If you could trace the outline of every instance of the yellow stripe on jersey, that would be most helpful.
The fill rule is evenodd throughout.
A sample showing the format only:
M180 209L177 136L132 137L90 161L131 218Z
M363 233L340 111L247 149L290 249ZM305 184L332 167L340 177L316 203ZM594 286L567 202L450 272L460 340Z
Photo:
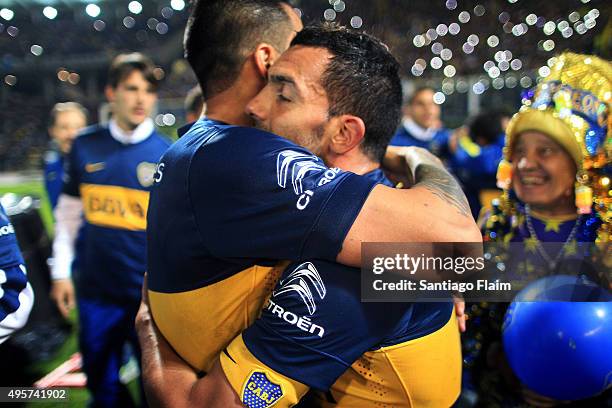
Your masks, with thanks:
M146 215L148 207L149 195L147 191L116 186L89 184L80 184L80 192L84 207L85 219L91 224L98 226L134 231L146 231Z
M461 365L462 361L459 330L453 309L449 320L444 326L435 332L420 338L366 353L353 364L334 384L331 389L331 394L337 404L328 402L325 395L317 395L322 407L407 407L411 408L428 407L450 407L458 397L461 389Z
M293 407L308 390L307 386L280 374L259 361L256 357L251 354L240 335L232 341L220 357L222 368L227 378L243 404L248 408L257 407L263 407L268 408L273 406L278 408Z
M195 369L205 372L210 370L215 359L226 346L258 317L266 300L270 295L277 281L288 262L283 262L274 267L255 266L244 270L221 281L195 290L177 293L160 293L149 290L149 301L153 317L159 329L177 353Z

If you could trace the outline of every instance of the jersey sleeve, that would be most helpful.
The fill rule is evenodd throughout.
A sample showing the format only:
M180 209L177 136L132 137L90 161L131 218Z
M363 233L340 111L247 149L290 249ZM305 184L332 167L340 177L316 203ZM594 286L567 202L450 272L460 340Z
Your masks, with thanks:
M465 171L477 178L485 175L494 175L501 159L503 146L496 145L492 145L481 147L466 137L462 137L459 141L457 149L452 158L453 167L458 171Z
M249 408L261 408L274 406L278 408L282 408L294 406L308 390L307 386L277 372L253 356L245 345L241 335L238 335L220 355L221 368L243 405Z
M246 347L261 362L274 370L314 389L325 391L365 352L377 348L395 329L409 310L410 303L395 303L361 302L361 284L358 269L323 261L293 263L283 274L260 317L242 333Z
M11 333L23 326L26 322L32 307L34 295L32 289L27 280L24 262L16 241L14 229L2 207L0 205L0 343L6 340Z
M68 195L77 197L80 196L79 186L78 165L77 161L79 148L78 137L74 142L70 152L64 161L64 171L62 177L63 180L62 193Z
M376 182L352 173L326 167L322 160L308 151L284 139L266 132L248 128L232 128L232 134L203 146L194 157L190 169L190 193L202 239L213 255L219 257L242 257L295 260L310 257L334 260L340 251L345 237Z
M10 222L6 212L0 204L0 268L5 268L16 265L23 264L24 262L16 239L14 227Z

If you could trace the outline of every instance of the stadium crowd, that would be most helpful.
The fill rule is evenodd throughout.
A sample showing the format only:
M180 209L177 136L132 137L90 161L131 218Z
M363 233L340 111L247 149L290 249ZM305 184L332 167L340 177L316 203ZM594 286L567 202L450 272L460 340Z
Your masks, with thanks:
M372 8L367 1L331 2L325 18L368 31L382 38L394 51L402 67L401 75L410 80L426 78L427 84L440 90L441 81L446 80L452 91L445 90L447 98L451 99L449 92L464 93L472 80L485 80L485 95L500 93L499 87L492 89L492 81L483 65L488 60L498 65L499 52L506 52L499 77L507 79L508 87L529 88L535 79L534 73L558 50L572 49L587 53L600 52L609 57L610 44L599 15L606 12L603 1L596 0L580 5L561 1L553 10L543 1L531 2L523 7L500 0L483 4L473 1L465 3L449 2L414 3L408 7L397 1L385 1ZM104 100L100 96L104 86L105 65L118 53L137 50L153 56L155 60L169 75L178 63L180 73L185 71L179 44L188 14L187 8L154 2L142 2L139 10L109 2L100 5L100 14L93 18L85 12L84 5L73 3L54 6L57 14L52 20L43 16L43 5L14 5L12 19L0 22L1 73L17 77L14 85L4 87L3 108L0 112L0 123L12 122L11 112L31 112L37 119L2 129L2 140L20 141L18 150L9 155L0 150L2 171L36 169L45 147L44 136L49 111L57 100L75 100L89 109L93 120L97 120L97 108ZM182 96L196 81L188 76L190 83L183 86L180 75L175 75L160 88L160 100ZM293 1L292 5L299 8L305 22L320 19L321 6L315 2ZM561 28L549 37L541 35L546 22L560 23L563 18L572 32L571 36L561 35ZM56 79L61 70L79 74L81 79L75 84ZM452 113L452 126L457 127L463 123L460 115ZM441 64L437 70L431 66L432 58L439 57ZM441 76L446 65L452 66L453 75ZM499 109L507 109L513 105L506 101ZM41 94L42 89L46 97L31 98L35 94ZM515 99L518 91L506 96ZM553 41L544 46L545 39Z
M79 348L93 407L133 406L119 372L131 356L138 361L140 402L154 406L270 407L349 406L447 407L610 406L612 361L610 217L612 213L610 103L612 64L593 54L593 37L579 36L572 51L552 56L535 32L559 14L570 15L575 7L564 3L554 13L539 2L510 15L506 3L471 4L468 16L459 16L460 30L479 33L473 42L449 33L449 26L434 18L435 12L455 10L458 2L417 3L408 12L391 0L374 7L357 2L352 13L363 21L386 21L364 33L355 18L346 19L337 0L329 2L334 18L346 24L320 23L304 26L305 17L317 10L313 5L261 0L197 1L187 10L146 6L160 18L136 19L118 11L100 24L61 8L58 21L22 15L10 24L40 22L40 31L0 37L7 72L31 62L34 41L51 56L105 54L107 66L80 69L78 98L54 100L55 84L43 100L26 96L40 83L35 78L1 93L0 172L40 168L54 213L54 242L49 264L51 300L65 319L78 308ZM445 292L436 302L364 303L359 271L363 242L473 242L500 278L506 270L520 275L515 301L485 302ZM444 99L454 92L443 92L423 71L418 61L437 41L466 54L444 82L457 75L471 75L492 93L494 74L478 72L486 59L508 62L507 74L545 64L511 109L483 103L453 127L444 125ZM11 221L15 210L0 208L0 344L25 323L34 298ZM520 301L531 300L580 301L569 306L522 306ZM167 43L181 36L185 25L184 60ZM65 35L56 22L75 20L77 25ZM493 46L473 48L496 35L505 40ZM183 117L166 122L164 111L181 111ZM491 49L512 51L513 57L494 58ZM509 251L512 243L522 249L519 257ZM511 69L509 63L520 59L521 68ZM405 19L416 21L406 33ZM569 318L554 319L561 309Z

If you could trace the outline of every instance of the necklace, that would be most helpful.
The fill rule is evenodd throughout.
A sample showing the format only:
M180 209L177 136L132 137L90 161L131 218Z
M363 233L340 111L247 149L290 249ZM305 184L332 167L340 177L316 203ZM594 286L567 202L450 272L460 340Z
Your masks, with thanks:
M526 224L531 237L535 238L536 242L536 247L540 255L548 265L550 271L554 270L564 254L567 246L574 238L577 232L582 216L583 215L578 216L572 229L568 237L553 261L546 250L543 247L541 242L538 238L534 227L532 223L530 205L525 205Z

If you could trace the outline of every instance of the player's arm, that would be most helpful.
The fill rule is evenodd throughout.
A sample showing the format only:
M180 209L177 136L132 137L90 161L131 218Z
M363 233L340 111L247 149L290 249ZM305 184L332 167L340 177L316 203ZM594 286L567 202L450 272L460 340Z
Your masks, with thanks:
M0 343L4 342L11 334L25 325L27 321L33 305L34 295L32 288L27 280L25 266L22 264L0 268L4 275L5 279L0 285L1 292L0 299Z
M343 247L337 258L338 262L349 265L360 266L361 242L480 242L482 238L479 230L471 215L467 200L456 179L448 172L437 158L425 150L412 147L402 150L407 165L414 178L414 185L409 189L394 189L383 186L376 186L371 192L344 240Z
M248 380L248 376L243 376L241 372L237 375L234 369L229 372L235 376L233 383L228 379L218 359L210 371L203 377L198 379L192 368L175 353L157 330L151 319L147 324L137 317L136 326L142 351L142 378L148 405L152 407L168 407L179 408L197 406L212 408L245 408L235 387L242 378ZM294 405L307 390L306 386L298 384L297 388L304 390L298 395L293 389L294 399L284 398L276 406L280 408ZM295 383L286 377L281 376L288 383ZM274 398L279 398L284 396L276 394ZM257 398L253 392L253 398Z
M179 408L197 406L212 408L245 408L236 392L230 383L217 360L210 371L203 377L199 379L189 365L181 359L171 348L154 326L154 322L146 323L137 321L136 327L142 351L142 380L149 407L166 407Z
M25 325L33 305L34 298L34 294L30 285L27 280L25 264L20 252L15 237L14 230L0 204L0 273L3 277L0 281L0 343L4 342L12 333Z
M177 355L160 333L152 319L147 300L146 279L143 291L143 300L136 317L135 325L142 352L142 379L149 406L154 407L180 407L202 406L214 408L219 407L243 407L234 391L220 368L218 360L208 374L200 380L189 365Z
M78 175L76 169L76 148L73 148L68 158L64 179L63 190L59 197L54 211L55 223L55 231L52 249L52 257L49 261L52 280L51 297L56 303L58 308L64 317L75 307L75 292L71 277L72 263L74 259L75 245L78 232L82 223L83 205L79 195Z
M191 161L189 185L190 196L203 245L215 257L224 258L241 257L299 260L312 258L338 261L346 265L361 266L361 242L480 242L481 236L469 210L467 201L457 182L434 156L422 150L406 148L407 170L415 174L415 183L412 188L404 190L377 185L374 180L337 169L328 169L321 160L306 150L274 135L252 129L237 128L231 136L211 143L197 153ZM230 167L227 162L228 153L235 157ZM161 183L172 183L171 179L164 177ZM256 160L257 170L251 166Z

